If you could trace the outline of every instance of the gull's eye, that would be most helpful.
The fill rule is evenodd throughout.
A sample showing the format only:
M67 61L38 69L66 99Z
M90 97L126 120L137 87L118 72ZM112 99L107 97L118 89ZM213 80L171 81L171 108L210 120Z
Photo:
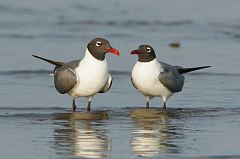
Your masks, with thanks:
M96 46L98 46L102 45L102 42L98 41L96 42Z
M147 52L150 53L151 52L151 48L149 47L147 47Z

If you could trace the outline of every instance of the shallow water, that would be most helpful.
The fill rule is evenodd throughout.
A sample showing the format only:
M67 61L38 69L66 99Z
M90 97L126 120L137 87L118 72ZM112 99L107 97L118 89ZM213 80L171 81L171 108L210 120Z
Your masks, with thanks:
M239 116L240 108L182 108L184 109L171 108L157 117L130 117L128 112L139 110L139 108L133 108L123 107L105 111L110 115L107 119L99 120L55 120L53 119L56 114L51 112L68 112L68 110L59 108L51 108L47 109L39 108L34 109L30 108L13 109L5 108L1 109L1 149L1 155L5 158L14 158L18 156L25 158L79 158L83 157L92 158L101 158L105 157L112 158L120 158L124 157L129 158L147 157L182 158L190 158L198 156L212 156L205 158L214 158L213 156L230 156L234 157L238 155L239 135ZM103 110L107 108L97 108Z
M95 0L89 1L65 0L38 1L20 0L0 1L0 103L0 157L7 159L18 158L28 159L67 158L71 159L80 158L202 158L210 159L219 158L240 158L239 148L240 144L240 107L239 60L240 56L239 33L240 24L239 13L240 1L235 0L229 1L220 0L216 1L203 0L198 2L190 0L176 1L155 0L151 3L142 0L122 1L115 0L111 1L104 0L100 1ZM71 112L71 98L66 95L60 95L54 90L52 78L48 75L51 71L51 66L30 56L36 54L62 61L68 61L83 56L86 43L96 36L105 37L110 40L112 46L118 48L121 53L120 57L111 56L107 57L110 70L114 80L112 87L109 92L95 96L92 107L93 111L102 111L108 113L108 118L100 120L56 120L58 114ZM145 104L144 98L135 90L130 81L130 71L136 60L136 57L129 56L130 51L144 43L151 44L155 49L158 59L174 65L190 66L212 65L213 67L186 75L186 81L183 91L172 96L167 104L168 111L150 119L145 117L131 117L130 112L143 109ZM85 111L86 99L82 98L77 100L78 111ZM151 101L151 107L158 109L162 108L162 103L158 97ZM172 42L180 42L180 48L172 48L168 46Z
M10 78L6 73L1 74L1 85L5 87L6 92L1 97L2 104L0 108L0 139L1 155L5 158L15 158L19 156L22 158L81 158L85 157L90 158L133 158L146 157L157 158L161 157L166 158L196 158L194 157L215 158L212 156L220 156L224 158L239 157L240 117L239 118L240 109L238 102L239 97L238 90L231 84L238 81L239 77L234 75L227 75L191 74L186 77L187 81L183 92L172 97L168 103L168 111L156 116L150 114L150 119L143 117L135 118L130 116L130 112L143 109L145 102L142 96L138 94L130 84L128 73L116 72L112 72L115 83L109 93L96 96L94 99L92 109L95 111L102 111L108 113L108 118L101 120L55 120L59 113L67 113L71 112L71 99L66 96L59 96L51 85L52 81L46 72L37 71L34 73L17 73ZM81 97L78 101L78 111L85 111L86 100ZM163 105L158 98L151 101L151 107L159 109ZM26 80L30 83L26 85L20 83ZM11 91L15 87L19 87L18 91ZM226 78L232 83L225 83ZM20 103L13 104L17 99ZM9 96L14 97L10 101ZM216 78L220 79L215 81Z

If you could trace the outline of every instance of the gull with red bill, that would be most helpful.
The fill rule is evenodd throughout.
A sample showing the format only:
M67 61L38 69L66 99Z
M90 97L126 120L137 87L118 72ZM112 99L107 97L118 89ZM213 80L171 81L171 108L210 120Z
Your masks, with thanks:
M159 61L156 59L156 55L153 48L151 46L147 45L140 45L138 49L131 52L131 54L135 54L138 55L138 60L134 66L132 72L131 76L131 80L133 85L139 92L145 96L146 100L146 108L149 108L149 101L154 97L159 97L163 100L164 104L163 105L163 109L166 109L166 103L169 97L171 97L174 93L182 91L182 90L184 83L184 78L183 74L186 73L193 71L210 67L211 66L207 66L188 68L184 68L180 66L172 66L163 62Z
M108 69L107 62L105 57L106 53L111 53L115 55L120 55L119 51L111 46L109 42L105 39L101 38L96 38L89 42L86 49L85 56L81 59L76 60L72 61L66 63L57 61L50 60L39 56L32 55L37 58L45 61L51 64L55 65L54 73L53 74L54 80L54 84L56 89L59 93L63 94L67 93L73 98L72 107L74 113L76 109L75 99L79 97L86 97L88 101L87 107L87 111L91 111L91 103L92 97L98 93L103 93L107 92L110 88L112 83L112 76L108 73Z

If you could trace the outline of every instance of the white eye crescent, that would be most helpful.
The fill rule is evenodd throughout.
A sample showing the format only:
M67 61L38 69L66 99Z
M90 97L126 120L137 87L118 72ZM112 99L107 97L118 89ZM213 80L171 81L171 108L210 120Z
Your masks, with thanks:
M97 41L96 44L96 46L99 46L103 44L99 41Z
M147 47L147 52L150 53L151 52L151 48L149 47Z

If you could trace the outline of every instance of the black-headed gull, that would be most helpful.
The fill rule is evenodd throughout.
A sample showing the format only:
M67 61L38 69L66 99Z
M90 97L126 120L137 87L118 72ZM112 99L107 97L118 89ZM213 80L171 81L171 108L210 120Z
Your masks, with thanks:
M86 97L88 101L87 107L87 111L90 111L91 101L93 96L98 93L102 93L106 92L110 89L112 82L112 78L108 71L107 60L106 62L105 54L109 52L119 56L119 51L112 47L109 42L105 39L101 38L95 38L89 42L86 49L85 56L81 59L76 60L66 63L51 60L47 59L34 55L33 56L55 65L54 74L53 72L54 80L54 84L57 91L62 94L68 93L73 99L72 106L73 112L77 111L76 110L75 98L80 97Z
M184 83L184 78L183 74L189 72L201 69L211 67L209 66L198 67L190 68L185 68L178 66L172 66L168 64L161 62L156 59L156 56L154 50L151 46L147 45L140 45L138 49L131 52L131 54L135 54L138 55L138 60L134 66L132 71L131 78L132 83L135 88L139 90L145 97L147 102L146 104L146 108L149 108L149 100L154 97L159 97L163 100L164 104L163 105L163 109L166 109L166 103L169 97L171 97L173 93L179 92L182 90Z

